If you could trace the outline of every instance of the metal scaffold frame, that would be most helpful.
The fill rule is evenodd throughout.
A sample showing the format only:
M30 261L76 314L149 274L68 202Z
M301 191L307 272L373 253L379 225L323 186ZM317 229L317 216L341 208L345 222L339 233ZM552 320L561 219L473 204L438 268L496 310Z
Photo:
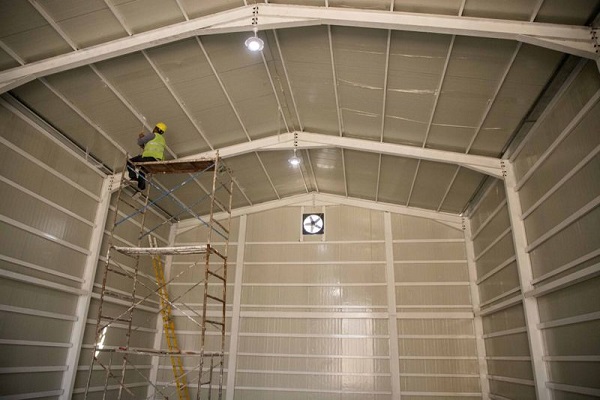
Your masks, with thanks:
M113 222L108 234L108 246L100 291L93 349L84 395L86 399L94 393L103 392L102 399L109 398L123 399L140 398L131 388L143 386L148 388L148 399L174 399L176 391L178 400L190 400L190 388L196 388L196 399L222 399L225 349L227 277L227 261L234 180L229 169L224 166L218 154L214 158L191 160L178 160L135 163L136 167L145 170L146 189L140 194L126 178L128 171L124 168L118 185ZM159 247L154 232L166 223L178 218L184 212L200 220L207 229L206 242L192 245ZM186 205L175 196L174 192L190 182L197 182L201 175L212 173L212 190L199 198L209 202L209 213L206 221L193 210L201 201ZM135 347L142 341L135 337L140 334L138 309L147 313L150 309L163 324L157 335L163 334L167 348ZM160 358L170 358L173 373L173 381L159 384L156 372L153 381L134 360L149 357L158 365ZM147 227L147 211L160 207L156 203L170 197L182 211L168 218L157 226ZM182 317L199 331L200 341L191 349L180 349L174 317ZM163 256L185 256L200 258L173 277L166 277ZM184 282L190 287L174 298L169 295L169 287L203 265L202 280ZM186 179L168 191L152 181L155 174L189 174ZM127 221L139 227L136 246L117 246L118 242L129 244L120 231ZM184 297L196 290L201 291L201 312L184 302ZM207 329L210 325L217 329L213 334L220 335L219 348L211 350L207 343ZM151 282L142 271L145 259L150 259L156 280ZM129 267L116 261L117 254L131 258ZM126 334L113 334L111 338L107 331L110 326L124 330ZM218 207L227 217L222 223L214 219ZM128 206L133 211L124 217L119 208ZM217 304L221 313L208 312L208 307ZM116 355L123 357L119 365L112 364ZM151 188L158 189L159 195L150 196ZM213 233L220 235L216 249ZM154 301L158 308L148 307L149 301ZM118 282L120 289L113 288L114 282ZM123 282L128 284L128 290L123 290ZM221 287L217 292L208 288ZM217 197L218 191L222 194L221 201ZM138 321L134 325L134 312ZM145 294L135 294L144 290Z

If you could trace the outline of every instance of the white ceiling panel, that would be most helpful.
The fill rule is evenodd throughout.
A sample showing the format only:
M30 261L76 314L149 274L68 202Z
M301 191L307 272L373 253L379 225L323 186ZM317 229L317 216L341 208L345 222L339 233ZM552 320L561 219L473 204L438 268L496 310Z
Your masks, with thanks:
M383 155L381 162L381 171L378 198L379 201L401 204L405 205L407 203L414 175L417 167L418 161L413 159Z
M230 9L245 6L245 0L230 0L208 1L186 0L179 0L179 2L183 7L190 19L201 17Z
M176 0L110 0L117 12L124 21L127 28L131 30L134 34L160 27L166 25L184 21L185 19L178 5Z
M571 0L567 1L561 0L545 0L540 10L536 19L537 22L553 23L577 25L583 25L590 22L590 18L594 18L598 14L600 5L600 0Z
M0 40L22 59L26 62L33 62L68 52L72 49L51 26L46 21L42 15L38 13L32 5L26 1L18 1L2 0L0 3Z
M377 191L378 179L379 156L378 154L346 150L344 152L345 158L347 179L348 179L348 196L371 200L375 200Z
M37 2L52 18L65 33L75 44L78 48L82 48L91 46L112 40L127 36L127 33L117 18L104 1L100 0L88 0L84 1L74 0L42 0Z
M463 0L394 0L394 11L412 12L421 13L430 13L448 15L458 15Z
M280 196L286 196L307 193L307 186L305 185L305 177L308 178L307 174L308 164L308 159L302 156L302 151L297 155L302 158L302 162L299 166L294 167L289 164L288 159L294 154L290 151L268 151L259 153L261 159L275 188ZM306 183L310 184L307 178Z
M309 152L318 187L321 192L336 194L345 195L345 187L342 154L341 149L326 148L328 149L309 150Z
M407 205L417 207L437 210L438 207L456 170L456 166L445 164L426 161L421 161L417 176L410 201Z
M120 169L124 164L124 155L116 150L113 144L79 116L65 103L44 85L41 82L35 81L18 88L13 92L17 98L22 99L27 106L36 110L36 113L45 120L50 122L52 126L65 134L69 138L83 149L106 164L109 168ZM133 152L138 150L133 142L127 149Z
M539 0L505 0L501 1L493 0L480 0L476 1L466 1L463 16L473 17L503 19L528 21L533 13Z
M15 60L15 59L2 49L0 49L0 70L5 70L13 68L20 66L19 62Z
M465 205L474 196L475 192L479 187L484 177L483 175L469 169L460 168L451 186L446 188L447 192L446 196L443 201L438 207L440 207L440 211L457 214L463 212Z
M448 35L427 35L419 33L403 32L392 32L388 78L385 131L383 140L394 143L410 144L419 146L423 145L435 98L442 75L451 39Z
M277 199L277 195L261 165L259 158L256 153L251 153L242 155L226 160L227 166L231 169L236 180L239 184L239 186L253 203L258 203Z
M327 30L324 26L314 28L281 30L277 32L285 64L286 64L292 90L301 118L300 122L306 131L319 131L323 133L339 134L337 109L334 89L333 72L328 41Z
M374 10L389 10L390 6L390 0L327 0L330 7L358 8Z
M471 153L497 157L533 105L562 59L562 54L528 45L522 45L502 87L471 149Z

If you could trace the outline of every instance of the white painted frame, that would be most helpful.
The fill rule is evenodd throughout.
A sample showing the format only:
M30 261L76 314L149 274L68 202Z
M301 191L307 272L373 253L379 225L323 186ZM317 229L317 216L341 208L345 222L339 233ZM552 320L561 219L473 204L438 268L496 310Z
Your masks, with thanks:
M521 218L522 209L517 188L517 179L513 163L506 161L505 166L506 173L505 182L506 195L518 268L521 294L533 290L533 274L530 256L527 251L528 243L524 222ZM545 353L543 335L539 327L540 319L537 297L521 295L517 297L522 300L527 330L527 335L529 343L536 392L539 399L553 399L553 394L548 385L549 381L549 374L548 367L544 359Z
M61 386L64 390L60 397L61 400L67 400L72 398L73 391L79 358L81 352L89 307L91 301L94 282L101 249L103 235L109 208L111 196L110 190L111 178L108 177L104 179L94 222L94 228L89 243L89 253L87 256L83 276L84 281L81 285L82 293L77 300L76 311L77 321L73 324L70 341L74 345L68 349L66 360L66 364L69 369L63 375Z
M14 68L0 73L0 93L10 90L34 79L127 54L199 35L218 34L253 30L252 21L255 6L260 17L258 26L260 30L321 25L332 25L421 32L481 37L514 40L599 61L599 57L595 50L591 27L456 16L340 8L318 7L261 3L237 8L140 33Z

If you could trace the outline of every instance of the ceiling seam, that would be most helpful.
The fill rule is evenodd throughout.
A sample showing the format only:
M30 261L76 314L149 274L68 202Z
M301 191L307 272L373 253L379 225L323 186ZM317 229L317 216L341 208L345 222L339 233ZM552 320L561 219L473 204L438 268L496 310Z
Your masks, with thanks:
M333 45L331 30L331 26L329 24L327 27L329 46L332 69L333 84L336 106L338 123L339 137L343 136L343 131L344 131L339 98L337 86L337 77L334 58ZM349 196L348 191L348 184L346 167L345 158L345 153L344 149L341 149L342 168L344 185L345 195L347 197ZM326 7L328 7L328 3L326 0Z
M501 90L522 46L522 42L517 42L517 45L505 70L498 86L492 98L487 107L474 135L471 140L466 150L467 155L469 153L487 118ZM447 188L446 192L437 209L439 211L443 205L450 190L462 166L457 166L454 176ZM533 10L531 17L529 18L529 22L533 22L536 18L543 4L544 0L539 0Z
M286 82L290 92L290 95L300 130L300 132L304 132L304 127L300 116L291 83L282 51L278 35L276 30L273 30L273 34L275 39L277 49L281 62ZM307 158L314 182L315 187L317 192L320 192L317 181L312 162L310 156L310 151L306 149Z
M426 146L439 100L447 73L449 63L453 50L456 36L452 35L446 56L444 64L436 92L435 93L434 103L432 107L424 140L423 141L422 148L426 148ZM408 206L410 203L422 160L418 159L416 167L408 197L405 205ZM461 14L466 0L463 1L459 16Z
M282 120L284 122L287 133L291 133L284 111L275 86L274 81L263 51L260 52L260 53L269 81L271 85L272 90L278 106L278 110ZM298 171L300 172L305 189L306 193L308 193L309 189L301 166L297 166Z
M522 44L521 42L517 42L516 48L513 52L510 60L506 67L493 95L491 99L489 99L486 108L474 134L466 150L465 154L469 154L471 148L476 139L481 131L490 112L498 97L498 96L515 61ZM445 194L438 206L438 211L442 207L447 195L450 191L453 184L462 166L458 165L453 178L448 186Z
M391 45L391 30L388 30L387 35L386 55L384 75L383 91L382 108L381 127L380 136L380 143L384 142L385 123L387 103L387 93L389 74L389 65ZM379 194L381 173L382 159L382 154L379 154L378 161L377 182L376 186L375 199L376 203L379 199ZM394 0L391 0L390 11L394 12L393 11Z
M234 183L242 195L249 204L253 206L253 202L249 198L245 192L245 191L240 185L237 179L232 179ZM211 150L215 150L214 146L210 142L205 136L201 129L197 127L194 120L190 117L188 117L192 122L200 134L211 149ZM189 16L187 12L183 6L180 0L176 0L176 3L178 6L182 15L186 21L190 20ZM212 64L199 38L196 35L196 39L208 62L212 69ZM205 191L207 190L203 188Z

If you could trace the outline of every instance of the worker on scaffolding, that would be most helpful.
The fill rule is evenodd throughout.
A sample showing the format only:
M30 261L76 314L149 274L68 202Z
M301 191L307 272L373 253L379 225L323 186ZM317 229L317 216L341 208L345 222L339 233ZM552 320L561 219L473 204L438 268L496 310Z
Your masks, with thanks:
M167 127L163 122L157 123L152 132L144 134L143 132L139 134L137 143L143 150L142 154L131 158L127 163L127 168L130 179L138 182L138 190L144 190L146 186L145 170L141 167L138 175L132 162L138 162L161 161L164 157L164 151L166 147L166 142L163 136L166 131Z

